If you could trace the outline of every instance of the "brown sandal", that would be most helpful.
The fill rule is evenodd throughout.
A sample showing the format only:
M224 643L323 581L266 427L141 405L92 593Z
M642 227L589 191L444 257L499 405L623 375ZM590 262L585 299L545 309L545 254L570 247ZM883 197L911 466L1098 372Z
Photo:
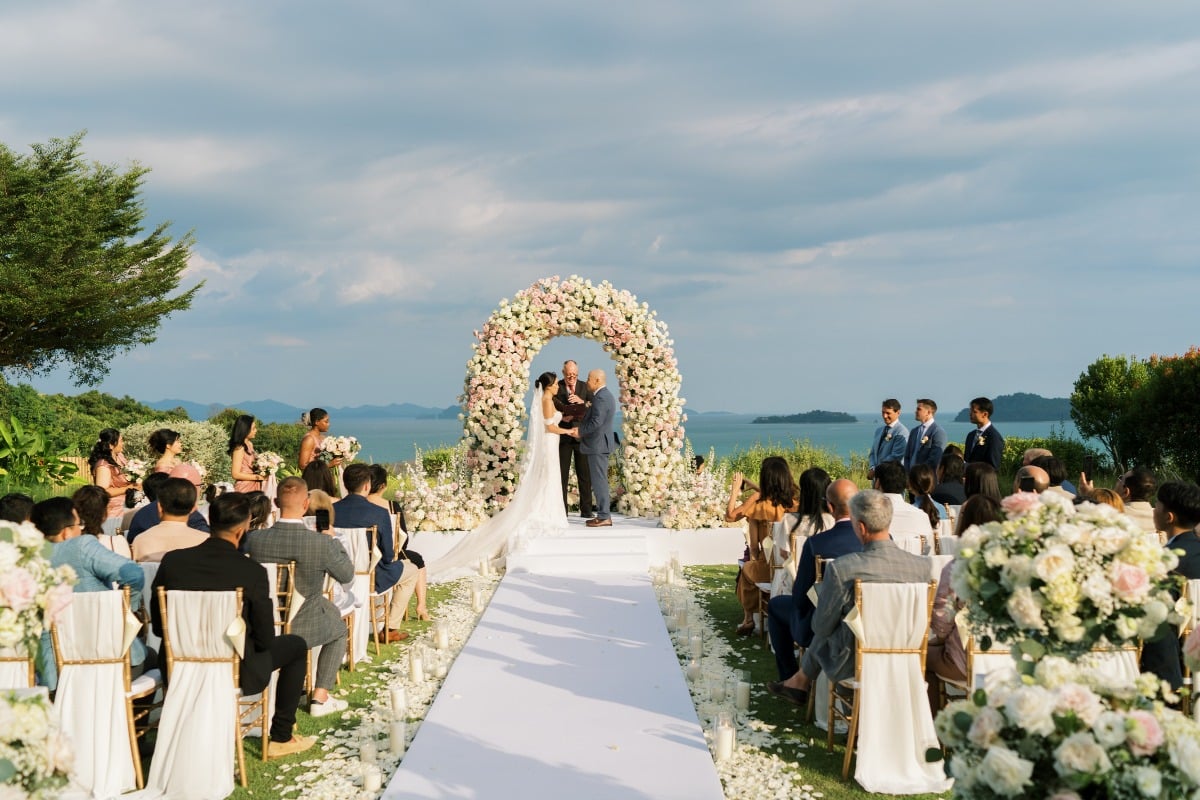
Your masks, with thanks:
M736 634L739 636L749 635L755 631L755 624L752 620L739 625L736 629Z

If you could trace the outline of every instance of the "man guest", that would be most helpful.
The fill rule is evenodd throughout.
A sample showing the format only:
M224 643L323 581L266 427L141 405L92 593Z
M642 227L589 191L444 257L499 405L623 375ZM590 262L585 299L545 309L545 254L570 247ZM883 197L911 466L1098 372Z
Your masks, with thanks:
M597 507L597 516L586 523L588 527L611 526L611 496L608 478L608 461L615 444L613 427L615 412L615 400L606 387L606 375L602 369L589 372L587 384L594 396L579 426L571 432L581 443L581 452L587 456L593 490Z
M580 516L587 519L593 515L591 479L586 455L582 452L579 438L568 436L559 436L559 452L564 509L569 511L568 489L571 466L573 459L578 483ZM568 360L563 365L563 378L554 399L554 405L563 415L558 427L569 429L577 428L587 410L587 405L592 399L592 391L586 384L578 381L579 369L576 361Z

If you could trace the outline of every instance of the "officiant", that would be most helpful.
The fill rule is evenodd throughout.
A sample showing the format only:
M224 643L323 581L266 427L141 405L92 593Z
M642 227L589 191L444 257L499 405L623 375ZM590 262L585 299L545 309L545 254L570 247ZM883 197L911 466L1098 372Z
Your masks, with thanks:
M560 436L559 452L564 509L569 512L568 489L571 466L573 460L579 488L580 506L580 516L587 519L593 516L592 488L587 458L580 450L581 444L577 436ZM586 383L578 381L579 369L576 361L568 360L563 364L562 377L554 401L555 408L563 414L559 426L566 429L576 428L582 419L592 398L593 393Z

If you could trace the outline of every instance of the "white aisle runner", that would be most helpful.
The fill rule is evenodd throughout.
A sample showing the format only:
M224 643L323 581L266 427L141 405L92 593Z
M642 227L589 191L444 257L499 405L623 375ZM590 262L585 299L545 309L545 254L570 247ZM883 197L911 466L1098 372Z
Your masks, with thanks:
M384 798L623 798L717 800L724 795L648 576L613 574L555 576L510 572L502 581L470 639L460 653L402 763L383 794Z

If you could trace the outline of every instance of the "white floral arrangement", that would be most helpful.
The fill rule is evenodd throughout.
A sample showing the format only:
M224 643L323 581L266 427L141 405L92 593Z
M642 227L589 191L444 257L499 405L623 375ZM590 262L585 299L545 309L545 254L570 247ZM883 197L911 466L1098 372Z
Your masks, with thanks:
M1108 505L1084 503L1074 508L1068 499L1049 494L1016 493L1002 501L1008 519L969 528L962 536L952 572L952 589L965 604L970 628L990 631L989 637L1007 644L1017 644L1036 657L1042 652L1078 657L1104 641L1116 645L1139 638L1152 640L1164 626L1182 623L1185 603L1177 604L1169 589L1178 557L1139 529L1129 518Z
M2 690L0 694L0 798L55 799L68 782L74 756L69 740L59 729L54 718L52 705L44 692L37 690Z
M326 463L339 459L346 461L352 461L361 449L361 445L355 436L326 436L321 441L316 454L317 458Z
M683 460L676 466L660 521L662 527L678 530L722 527L728 499L728 467L724 464L716 464L715 454L711 449L706 460L706 468L697 472L693 465L693 454L689 443L685 450Z
M562 335L598 340L613 357L624 421L621 445L624 487L613 487L618 509L633 516L651 516L663 510L684 442L683 398L679 397L681 379L666 325L630 292L617 290L606 281L596 285L575 275L563 281L556 276L539 280L500 305L476 336L462 394L464 437L469 449L468 466L476 473L478 485L491 510L503 507L517 481L525 411L524 404L531 360L549 340Z
M395 497L403 506L407 523L412 531L444 531L473 529L488 518L486 502L474 481L467 465L466 445L460 442L451 453L450 463L435 476L431 477L425 471L423 453L417 448L415 463L405 464L406 476L403 487L396 492Z
M70 566L52 567L48 555L49 544L33 524L0 521L0 647L11 652L36 654L41 634L71 602L75 573ZM52 723L50 702L40 693L4 692L0 701L0 788L0 797L57 797L57 792L66 782L72 759L70 748Z
M121 469L134 483L141 483L149 473L151 465L147 462L140 459L133 458L127 460Z
M1095 667L1082 667L1063 657L1047 656L1036 663L1032 676L1013 675L944 708L934 721L939 737L950 753L948 771L955 780L954 797L967 798L1045 797L1060 800L1080 800L1087 797L1129 798L1196 797L1200 787L1200 724L1164 704L1174 700L1152 674L1142 674L1133 685L1114 682Z
M283 465L285 463L283 457L273 451L256 452L255 455L253 471L261 475L275 476Z

